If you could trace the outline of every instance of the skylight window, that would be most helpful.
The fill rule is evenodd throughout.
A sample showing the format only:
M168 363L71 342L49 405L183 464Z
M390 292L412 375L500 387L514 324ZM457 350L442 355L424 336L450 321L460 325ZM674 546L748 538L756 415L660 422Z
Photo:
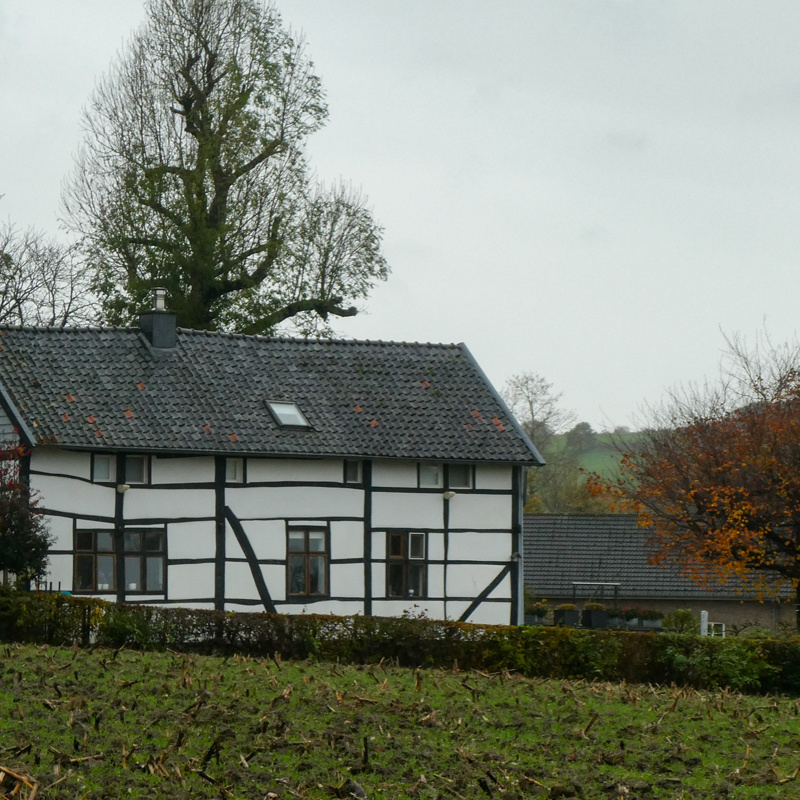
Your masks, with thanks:
M311 426L297 405L293 402L268 400L267 404L278 423L283 427L306 428Z

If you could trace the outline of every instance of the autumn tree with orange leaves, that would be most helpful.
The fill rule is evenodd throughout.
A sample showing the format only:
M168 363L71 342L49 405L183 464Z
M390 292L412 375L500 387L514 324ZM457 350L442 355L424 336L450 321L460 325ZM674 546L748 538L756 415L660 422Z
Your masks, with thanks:
M676 561L699 582L737 580L757 590L762 597L776 597L792 586L797 600L800 581L800 344L774 345L763 335L752 348L740 337L730 339L719 382L671 395L661 408L652 412L651 424L638 436L636 449L624 455L620 478L608 482L595 475L591 482L593 492L612 497L620 506L637 511L641 526L651 526L652 562Z

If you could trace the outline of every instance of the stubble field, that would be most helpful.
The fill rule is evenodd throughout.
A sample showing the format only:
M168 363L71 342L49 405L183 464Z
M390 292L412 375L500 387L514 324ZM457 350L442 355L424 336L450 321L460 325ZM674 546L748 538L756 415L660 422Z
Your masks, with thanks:
M800 792L800 702L796 698L752 696L664 687L527 679L512 674L400 669L386 663L365 667L160 653L2 645L0 651L0 796L23 798L324 798L357 796L371 798L671 798L796 798Z

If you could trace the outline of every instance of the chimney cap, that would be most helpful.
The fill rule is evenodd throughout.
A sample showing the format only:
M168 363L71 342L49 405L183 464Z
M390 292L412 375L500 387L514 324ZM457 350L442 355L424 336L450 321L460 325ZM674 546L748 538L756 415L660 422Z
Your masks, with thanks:
M162 287L157 287L153 289L154 301L154 310L159 311L166 311L166 296L167 290Z

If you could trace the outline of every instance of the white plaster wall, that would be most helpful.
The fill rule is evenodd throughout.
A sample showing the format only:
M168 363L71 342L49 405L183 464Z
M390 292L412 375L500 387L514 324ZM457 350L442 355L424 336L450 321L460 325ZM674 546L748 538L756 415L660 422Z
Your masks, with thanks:
M496 600L501 599L503 600L511 598L511 578L510 574L504 578L492 592L488 596L488 598Z
M417 470L417 463L413 461L400 461L378 460L373 463L372 478L372 486L406 488L416 488L418 479Z
M373 602L373 614L377 616L397 617L402 615L405 612L412 616L423 615L432 619L444 619L444 606L443 602L434 600L420 600L412 603L398 600L379 600Z
M470 616L467 621L474 624L493 625L509 625L511 618L511 607L510 603L482 603Z
M32 475L31 481L32 488L40 492L42 499L42 507L46 510L57 510L76 515L91 510L92 514L113 518L116 491L113 487L105 487L63 477Z
M170 559L197 558L215 558L215 521L196 522L170 523L167 528L167 552Z
M448 566L447 581L449 595L464 597L477 597L497 576L503 567L499 565L490 565L474 564L462 565L452 564ZM507 587L505 596L510 597L510 583L505 579L500 585Z
M151 484L188 483L212 483L214 479L214 459L210 457L163 458L153 456L151 460Z
M215 495L213 489L189 489L179 490L132 486L123 496L123 516L126 521L134 521L138 519L162 519L166 521L177 518L215 518Z
M372 591L373 597L383 597L386 593L386 568L384 564L378 564L372 563Z
M364 597L364 569L362 564L358 563L351 564L330 564L330 592L331 596Z
M51 545L51 550L72 550L73 546L73 523L71 518L53 517L47 517L48 530L53 537L53 541Z
M428 559L433 561L436 560L444 560L444 533L429 533L427 538L428 540Z
M363 523L358 521L333 521L330 525L331 556L337 558L363 558L364 529Z
M511 549L512 537L510 533L451 532L449 536L449 558L453 560L469 560L480 562L495 560L507 561L511 555Z
M75 521L75 528L82 530L113 530L114 528L113 518L106 521L97 521L78 517Z
M188 601L180 603L180 607L189 609L208 610L213 610L214 606L214 603L210 601L208 602L195 602Z
M226 493L226 501L239 519L300 518L304 519L315 518L325 521L332 517L363 517L363 491L330 487L247 487L228 489Z
M436 528L441 529L443 525L443 499L441 493L425 493L421 494L380 492L373 495L373 506L372 515L373 527L402 528Z
M470 601L447 601L447 620L459 620L462 615L470 605Z
M512 479L513 474L512 467L503 465L483 464L476 464L475 477L476 488L481 489L493 489L510 490L513 488Z
M247 482L284 482L288 481L311 482L330 482L343 483L344 473L343 461L338 459L313 460L273 459L247 459Z
M450 528L483 529L512 529L512 510L513 506L511 496L459 493L450 502Z
M225 591L226 597L235 597L241 599L259 599L259 595L249 565L242 562L226 562L225 569ZM272 590L270 586L270 594L272 594Z
M444 598L444 565L428 565L427 578L428 583L427 592L428 596L432 598Z
M275 601L280 601L286 598L286 594L285 582L286 578L286 570L284 565L261 565L261 569L263 577L271 597Z
M255 554L257 559L284 559L286 555L286 526L282 520L248 520L241 523ZM231 557L245 557L243 552L230 525L226 524L226 556Z
M58 587L60 581L62 591L71 591L73 579L73 559L71 555L62 555L54 554L49 556L49 562L48 573L46 579L47 583L52 582L54 589Z
M90 453L68 451L57 448L43 448L37 447L32 449L31 456L31 469L36 470L78 477L88 480L90 476Z
M167 571L168 577L168 592L171 600L206 598L214 597L214 564L168 565Z
M372 531L372 558L377 560L378 559L386 559L386 533L381 531Z
M332 600L324 600L305 604L299 603L294 603L280 606L278 610L280 614L293 614L297 615L306 614L331 614L339 616L352 616L364 613L364 606L362 601L355 601L343 602Z

